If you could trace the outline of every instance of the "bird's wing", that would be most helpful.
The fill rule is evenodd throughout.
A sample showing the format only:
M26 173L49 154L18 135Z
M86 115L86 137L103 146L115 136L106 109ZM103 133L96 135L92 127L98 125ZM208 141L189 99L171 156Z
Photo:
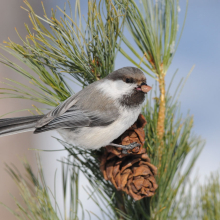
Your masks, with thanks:
M76 95L72 96L62 103L57 107L46 115L40 120L38 122L35 127L36 127L35 133L61 128L70 128L72 129L82 127L105 126L111 123L117 119L119 115L118 109L116 107L114 101L104 95L98 90L95 87L95 83L94 83L82 90L78 93Z
M38 133L50 130L52 130L60 128L70 128L74 129L75 128L89 126L91 122L90 118L83 112L79 109L75 108L71 108L71 109L61 115L54 117L52 120L45 124L41 127L37 127L34 133Z
M63 102L54 109L52 110L48 113L41 119L37 122L35 126L36 128L40 128L46 125L53 120L58 117L62 115L70 108L75 105L77 101L76 96L77 95L74 95L70 97Z

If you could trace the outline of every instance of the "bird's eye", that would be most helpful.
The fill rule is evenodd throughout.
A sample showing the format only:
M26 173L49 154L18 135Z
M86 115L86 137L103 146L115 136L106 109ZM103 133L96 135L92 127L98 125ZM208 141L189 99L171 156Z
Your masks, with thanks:
M133 79L126 78L126 83L133 83Z

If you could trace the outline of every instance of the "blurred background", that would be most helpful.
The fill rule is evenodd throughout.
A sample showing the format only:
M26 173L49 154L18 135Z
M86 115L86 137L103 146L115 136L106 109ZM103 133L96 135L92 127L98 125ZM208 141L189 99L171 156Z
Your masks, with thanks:
M171 93L174 91L181 78L187 75L193 65L196 65L194 70L187 82L180 97L182 114L186 115L189 109L190 113L194 115L194 133L201 136L206 140L206 144L195 166L194 171L191 175L192 179L198 174L200 183L204 182L207 175L212 171L220 170L220 118L219 114L220 104L220 100L219 96L220 90L220 72L219 68L220 56L220 0L191 0L189 3L188 13L185 28L179 46L167 75L166 82L168 84L175 70L179 69L178 73L174 81ZM15 206L12 195L19 199L19 193L14 183L5 170L4 163L11 164L13 163L21 173L24 171L20 159L25 156L37 171L36 165L35 152L33 149L41 149L56 150L62 147L50 136L58 136L57 132L50 132L34 135L30 132L26 133L0 138L0 201L14 210ZM25 37L26 31L24 23L30 24L27 12L21 9L20 6L25 6L22 0L1 0L0 15L0 43L9 38L14 42L21 43L14 29L16 27L22 37ZM58 152L42 152L40 153L47 183L51 190L54 191L54 177L56 171L56 176L57 200L62 207L62 201L61 164L57 160L67 155L63 150ZM21 109L30 108L34 102L15 99L0 99L0 116L7 113ZM19 81L25 83L24 79L1 63L0 66L0 81L4 81L4 78L19 79ZM85 209L91 210L96 214L96 208L83 189L81 189L80 198ZM48 13L50 13L50 9L58 4L62 9L65 1L53 0L44 0L44 4ZM122 55L118 54L115 67L117 69L122 67L132 65ZM16 218L7 210L0 205L0 219L14 220ZM41 0L29 0L30 4L39 15L43 15L41 4ZM180 28L183 21L185 10L185 0L180 0ZM30 115L27 111L10 114L4 117L12 117ZM82 14L86 15L87 11L87 1L82 1ZM86 186L88 183L85 178L81 175L80 180L80 186ZM155 82L148 76L148 84L152 85ZM14 58L10 57L13 62L17 62ZM80 88L72 88L77 92ZM70 1L74 6L74 0Z

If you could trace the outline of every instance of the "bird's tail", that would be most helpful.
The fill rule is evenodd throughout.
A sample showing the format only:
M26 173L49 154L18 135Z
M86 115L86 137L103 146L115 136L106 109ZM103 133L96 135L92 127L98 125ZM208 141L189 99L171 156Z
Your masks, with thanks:
M30 131L34 131L36 122L41 119L44 115L38 115L36 116L20 117L14 118L10 118L0 119L0 137L3 136L19 133Z

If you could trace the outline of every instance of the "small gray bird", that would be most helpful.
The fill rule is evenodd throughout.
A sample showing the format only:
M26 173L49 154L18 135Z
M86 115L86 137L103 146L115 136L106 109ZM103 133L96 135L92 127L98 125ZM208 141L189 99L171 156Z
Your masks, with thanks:
M45 115L0 119L0 136L14 134L29 131L34 131L34 134L56 129L67 142L76 146L88 149L97 149L103 146L110 145L123 148L123 152L140 145L136 143L133 143L125 146L112 143L112 141L116 139L136 121L141 111L141 106L144 101L146 93L151 90L151 87L146 84L146 78L140 69L132 67L124 67L113 72L104 78L91 84L76 94L70 97L54 109Z

